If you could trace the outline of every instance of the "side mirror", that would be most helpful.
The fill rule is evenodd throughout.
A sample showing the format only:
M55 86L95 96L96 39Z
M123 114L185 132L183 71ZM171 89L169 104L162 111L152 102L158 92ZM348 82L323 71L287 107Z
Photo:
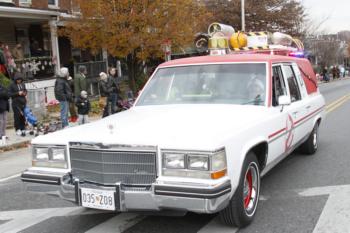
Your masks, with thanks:
M291 100L289 96L285 95L281 95L283 96L279 96L278 100L278 104L281 106L291 105L289 104L291 104Z

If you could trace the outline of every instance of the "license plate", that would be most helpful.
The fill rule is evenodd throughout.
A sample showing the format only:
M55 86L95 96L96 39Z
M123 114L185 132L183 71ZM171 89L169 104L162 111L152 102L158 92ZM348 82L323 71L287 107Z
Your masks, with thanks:
M115 204L115 192L113 191L101 190L95 189L81 188L81 202L83 207L93 208L97 209L108 210L114 210L116 209Z

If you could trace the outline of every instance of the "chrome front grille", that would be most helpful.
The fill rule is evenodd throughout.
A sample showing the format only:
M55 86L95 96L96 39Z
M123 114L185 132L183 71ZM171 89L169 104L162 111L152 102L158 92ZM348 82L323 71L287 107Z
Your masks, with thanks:
M70 155L71 165L72 171L72 175L82 181L86 181L106 185L112 185L118 183L129 185L150 185L156 180L156 152L144 151L124 151L75 148L70 148Z

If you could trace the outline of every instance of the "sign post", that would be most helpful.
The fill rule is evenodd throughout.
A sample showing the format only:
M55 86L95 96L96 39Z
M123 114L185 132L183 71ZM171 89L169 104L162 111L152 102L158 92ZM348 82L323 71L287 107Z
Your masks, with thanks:
M171 41L168 39L164 41L162 45L163 50L164 52L164 54L165 58L164 56L165 61L170 61L171 59Z

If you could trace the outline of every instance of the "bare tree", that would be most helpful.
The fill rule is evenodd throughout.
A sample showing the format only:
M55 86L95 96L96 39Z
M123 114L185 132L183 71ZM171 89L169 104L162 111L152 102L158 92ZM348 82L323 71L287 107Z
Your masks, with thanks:
M300 36L303 32L303 21L306 15L305 14L304 8L300 1L294 0L246 0L246 31L272 31L270 32L278 31L287 33L293 36ZM240 15L241 11L241 0L218 0L216 1L206 1L207 8L213 15L213 21L221 22L230 25L239 30L241 27L241 19Z

